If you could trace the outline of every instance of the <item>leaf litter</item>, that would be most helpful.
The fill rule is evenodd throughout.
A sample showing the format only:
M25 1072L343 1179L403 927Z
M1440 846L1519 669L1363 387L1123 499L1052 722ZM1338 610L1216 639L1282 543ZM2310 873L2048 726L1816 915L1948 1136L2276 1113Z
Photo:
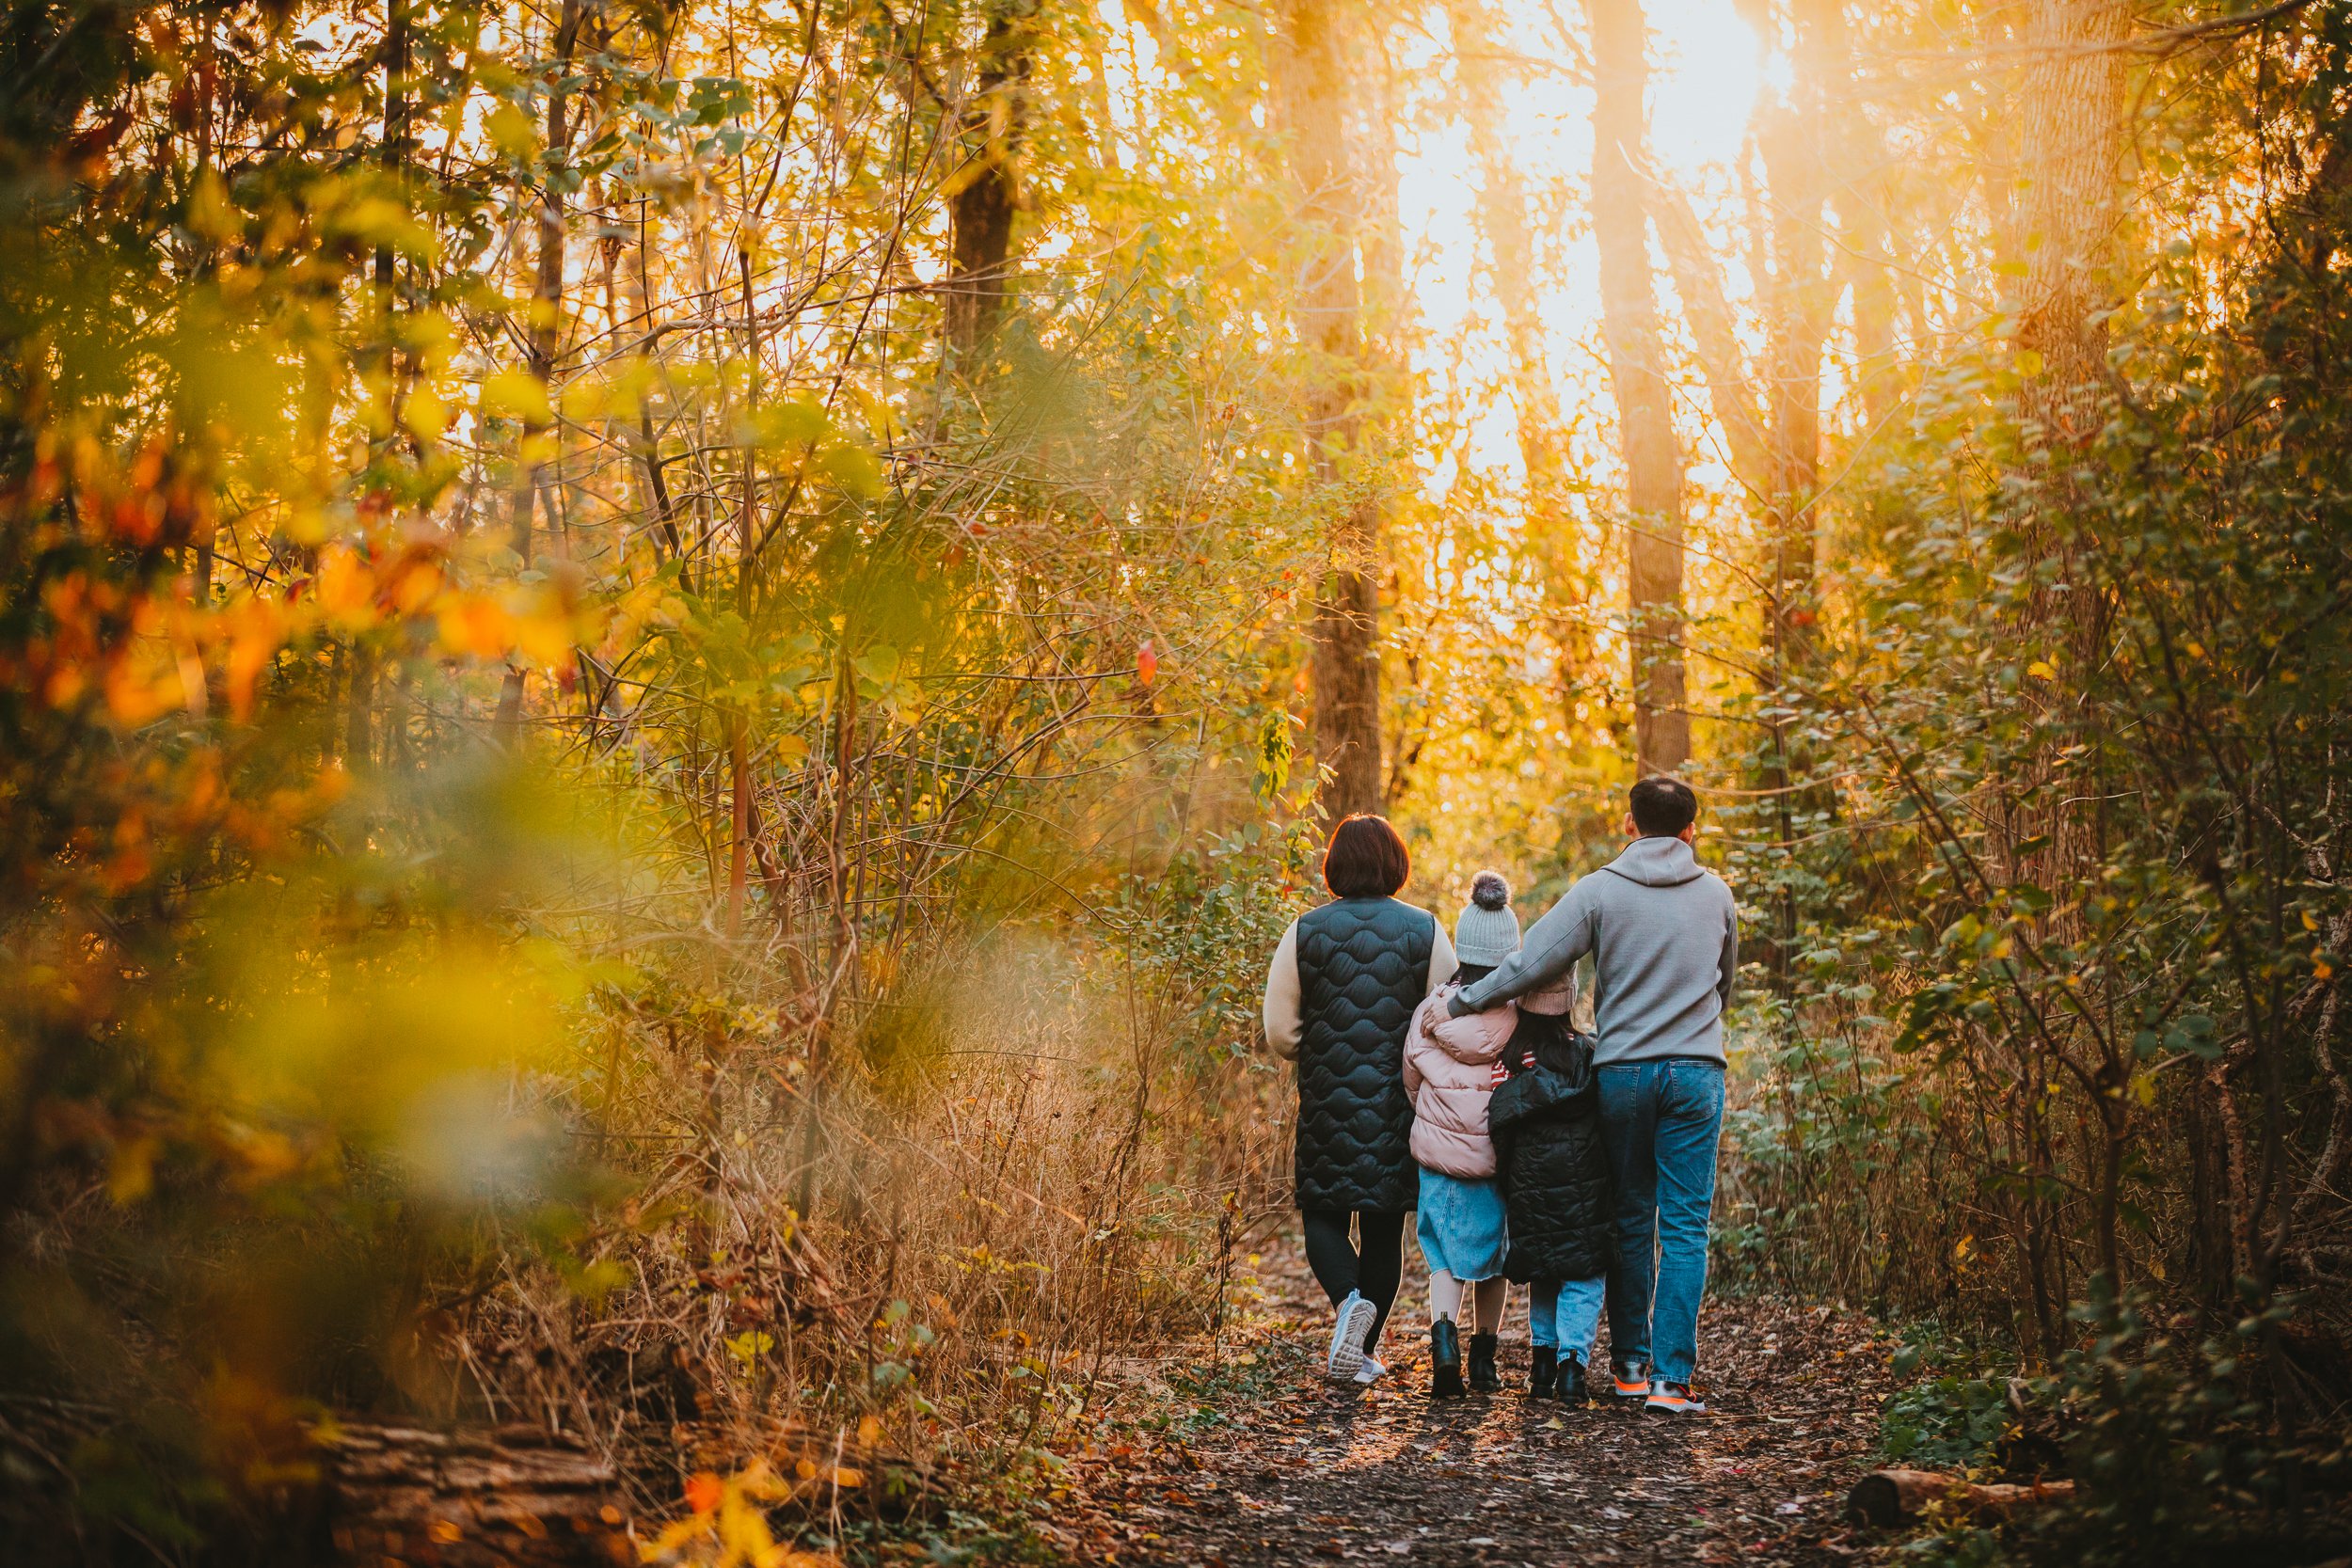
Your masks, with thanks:
M1881 1401L1897 1382L1887 1364L1894 1338L1861 1314L1764 1298L1710 1298L1702 1325L1702 1386L1713 1414L1680 1418L1529 1399L1523 1292L1516 1292L1502 1338L1503 1393L1432 1403L1418 1288L1409 1281L1383 1341L1390 1375L1367 1389L1321 1378L1328 1310L1294 1248L1268 1254L1241 1292L1246 1309L1218 1343L1183 1345L1107 1370L1097 1390L1092 1435L1065 1451L1045 1534L1067 1561L1205 1564L1216 1568L1361 1560L1443 1565L1562 1562L1823 1564L1875 1555L1874 1543L1825 1504L1872 1465ZM1606 1326L1595 1360L1606 1367Z

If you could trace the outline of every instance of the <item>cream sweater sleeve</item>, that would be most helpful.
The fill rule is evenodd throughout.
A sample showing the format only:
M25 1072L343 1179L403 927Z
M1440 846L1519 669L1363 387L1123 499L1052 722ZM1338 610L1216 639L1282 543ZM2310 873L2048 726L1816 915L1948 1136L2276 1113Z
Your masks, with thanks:
M1458 966L1455 952L1441 921L1438 921L1436 927L1426 980L1424 995L1433 994L1449 980Z
M1263 1025L1267 1043L1275 1054L1286 1060L1296 1058L1302 1027L1300 985L1296 958L1297 925L1295 920L1279 941L1269 966L1263 1006Z

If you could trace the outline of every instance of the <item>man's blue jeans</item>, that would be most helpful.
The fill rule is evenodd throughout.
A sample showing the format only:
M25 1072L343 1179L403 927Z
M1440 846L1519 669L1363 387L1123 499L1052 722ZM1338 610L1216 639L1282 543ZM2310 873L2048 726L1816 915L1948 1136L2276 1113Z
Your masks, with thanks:
M1709 1223L1724 1093L1724 1069L1714 1063L1692 1058L1602 1066L1597 1071L1601 1132L1615 1185L1615 1260L1607 1290L1613 1361L1646 1363L1655 1378L1687 1384L1695 1367L1697 1322L1707 1274Z

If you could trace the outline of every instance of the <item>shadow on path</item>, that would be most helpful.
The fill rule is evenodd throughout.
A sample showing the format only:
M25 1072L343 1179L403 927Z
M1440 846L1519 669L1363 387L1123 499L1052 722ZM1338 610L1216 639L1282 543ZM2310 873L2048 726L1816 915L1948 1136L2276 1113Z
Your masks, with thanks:
M1439 1403L1429 1401L1422 1326L1401 1310L1387 1338L1391 1373L1371 1390L1328 1384L1317 1375L1327 1331L1320 1298L1269 1257L1267 1319L1234 1358L1257 1356L1248 1393L1226 1393L1195 1409L1184 1451L1197 1468L1130 1481L1120 1499L1102 1498L1108 1535L1097 1534L1088 1559L1228 1566L1344 1560L1434 1564L1736 1562L1808 1564L1848 1560L1862 1548L1842 1521L1843 1492L1867 1465L1887 1378L1887 1345L1861 1317L1767 1301L1710 1301L1702 1335L1711 1417L1671 1418L1610 1407L1578 1408L1526 1396L1527 1341L1505 1323L1502 1393Z

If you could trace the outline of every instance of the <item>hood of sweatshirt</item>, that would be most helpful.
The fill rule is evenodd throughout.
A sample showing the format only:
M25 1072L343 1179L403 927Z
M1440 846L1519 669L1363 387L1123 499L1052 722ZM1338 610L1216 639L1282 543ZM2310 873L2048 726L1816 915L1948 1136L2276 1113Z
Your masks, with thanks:
M1636 840L1604 869L1642 885L1661 887L1680 885L1696 879L1705 873L1695 861L1692 847L1677 837L1645 837Z

